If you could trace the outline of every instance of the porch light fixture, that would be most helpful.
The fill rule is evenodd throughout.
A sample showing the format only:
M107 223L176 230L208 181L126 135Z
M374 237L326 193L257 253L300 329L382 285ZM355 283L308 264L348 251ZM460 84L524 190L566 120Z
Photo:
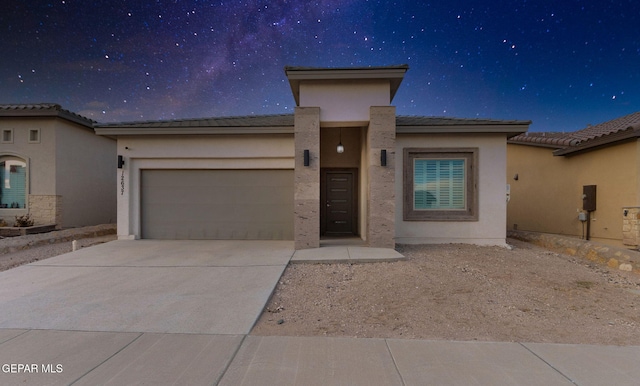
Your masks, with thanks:
M387 153L386 149L382 149L381 152L381 166L387 166Z
M124 158L122 155L118 155L118 161L117 166L118 164L118 169L122 169L125 163Z
M303 153L303 159L304 157L303 163L305 167L308 167L310 164L310 153L308 149L305 149Z
M340 154L344 152L344 147L341 142L341 127L340 130L340 135L339 144L337 146L337 153L341 153Z

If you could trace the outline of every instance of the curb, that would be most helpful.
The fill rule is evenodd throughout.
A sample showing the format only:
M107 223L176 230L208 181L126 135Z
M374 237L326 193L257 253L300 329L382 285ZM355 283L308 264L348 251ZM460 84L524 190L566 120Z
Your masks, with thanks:
M511 230L507 232L507 237L531 243L538 246L558 252L574 256L578 256L599 264L605 265L611 268L640 274L640 252L591 241L561 235L522 231L513 231Z
M105 224L99 225L54 231L46 233L32 234L23 236L9 237L0 240L0 255L28 249L44 245L73 241L74 240L112 235L117 233L117 228L116 224Z

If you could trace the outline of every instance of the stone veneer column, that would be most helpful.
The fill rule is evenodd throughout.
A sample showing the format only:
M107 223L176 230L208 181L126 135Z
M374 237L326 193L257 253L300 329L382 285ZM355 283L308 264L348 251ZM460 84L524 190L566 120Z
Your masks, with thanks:
M62 215L62 196L56 195L29 195L28 199L29 201L29 213L34 222L35 225L46 225L55 224L59 227L61 227Z
M630 246L640 246L640 207L625 207L622 211L627 211L627 215L623 217L623 244Z
M368 168L367 240L370 247L395 248L395 139L396 133L395 118L395 107L391 106L378 107L373 105L370 109L370 121L367 136L368 158L367 162ZM380 156L383 149L387 151L387 166L381 166L381 160Z
M294 192L294 229L295 249L319 248L320 234L320 124L320 107L296 107L295 111L294 132L295 155ZM310 150L310 166L304 166L304 149Z

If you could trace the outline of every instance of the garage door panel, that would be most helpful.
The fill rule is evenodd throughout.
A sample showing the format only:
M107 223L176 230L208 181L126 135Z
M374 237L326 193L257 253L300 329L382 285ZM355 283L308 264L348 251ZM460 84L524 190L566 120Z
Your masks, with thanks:
M293 239L293 170L143 170L141 180L142 189L141 206L142 238L160 239Z

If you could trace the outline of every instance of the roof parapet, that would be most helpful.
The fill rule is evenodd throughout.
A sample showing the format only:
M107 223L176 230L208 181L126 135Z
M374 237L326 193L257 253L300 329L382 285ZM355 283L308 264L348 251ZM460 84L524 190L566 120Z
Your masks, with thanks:
M300 83L304 81L333 80L368 80L375 79L388 80L390 83L390 102L392 101L409 67L406 63L401 65L362 67L355 67L351 68L347 67L326 68L318 67L307 67L285 66L284 70L287 77L297 106L300 104Z

